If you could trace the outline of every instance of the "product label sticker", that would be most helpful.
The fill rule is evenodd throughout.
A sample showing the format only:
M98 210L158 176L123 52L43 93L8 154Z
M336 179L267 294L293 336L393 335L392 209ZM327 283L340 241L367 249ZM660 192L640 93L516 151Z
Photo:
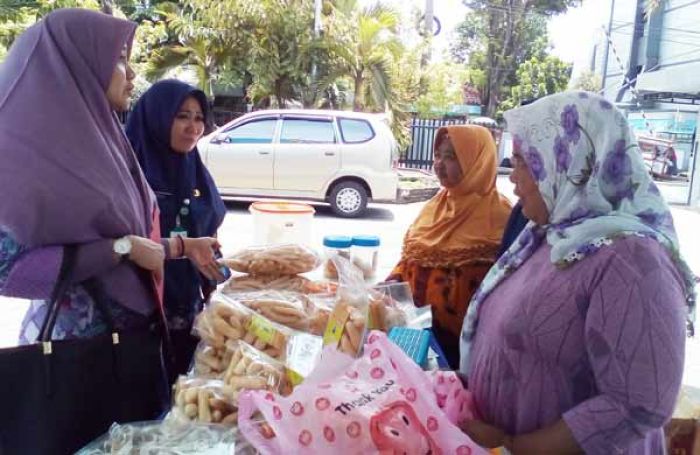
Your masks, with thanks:
M323 337L323 345L332 345L337 346L339 343L342 337L345 325L351 313L351 308L347 305L338 305L333 310L329 318L329 321Z

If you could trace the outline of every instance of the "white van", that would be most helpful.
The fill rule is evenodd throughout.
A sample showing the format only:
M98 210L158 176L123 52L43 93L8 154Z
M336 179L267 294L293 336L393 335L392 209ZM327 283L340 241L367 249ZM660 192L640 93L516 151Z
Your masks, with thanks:
M329 202L335 214L344 217L354 217L363 214L368 201L395 201L397 196L398 178L396 167L398 156L397 145L383 115L338 111L295 109L258 111L239 117L199 141L198 148L203 159L223 196L295 198Z

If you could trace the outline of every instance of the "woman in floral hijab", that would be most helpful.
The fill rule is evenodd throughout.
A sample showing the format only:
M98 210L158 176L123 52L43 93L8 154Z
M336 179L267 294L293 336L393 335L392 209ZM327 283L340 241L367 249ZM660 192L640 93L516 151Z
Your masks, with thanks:
M600 96L582 92L566 92L505 113L514 141L515 168L511 178L530 223L488 274L470 304L462 333L461 370L467 375L480 419L464 425L470 437L488 447L504 446L516 453L664 453L663 425L672 415L683 372L686 317L693 311L686 307L693 286L689 270L681 259L671 214L644 166L639 150L623 114Z

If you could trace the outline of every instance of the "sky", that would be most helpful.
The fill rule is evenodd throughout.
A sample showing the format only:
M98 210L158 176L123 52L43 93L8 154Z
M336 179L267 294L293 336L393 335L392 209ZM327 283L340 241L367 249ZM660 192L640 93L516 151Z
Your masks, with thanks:
M585 66L590 58L590 53L593 41L601 25L607 21L608 7L608 0L585 0L583 6L569 10L565 14L553 17L550 21L549 28L550 40L553 47L552 52L566 62L574 63L575 68ZM433 0L435 15L442 22L442 32L434 39L434 59L438 59L448 51L450 42L454 39L454 30L469 11L462 0ZM383 0L399 9L405 17L409 17L413 9L425 10L425 0ZM362 5L373 4L377 0L360 0Z

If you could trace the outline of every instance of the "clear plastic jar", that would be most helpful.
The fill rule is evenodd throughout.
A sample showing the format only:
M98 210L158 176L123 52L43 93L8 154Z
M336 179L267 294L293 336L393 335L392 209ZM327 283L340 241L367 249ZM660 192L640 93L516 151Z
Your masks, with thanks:
M326 236L323 240L324 250L325 254L324 275L325 278L334 280L338 279L338 272L331 258L337 255L351 261L351 254L352 238L344 236Z
M356 236L352 238L352 263L362 271L365 279L370 279L375 277L378 266L378 254L380 243L380 238L377 236Z

